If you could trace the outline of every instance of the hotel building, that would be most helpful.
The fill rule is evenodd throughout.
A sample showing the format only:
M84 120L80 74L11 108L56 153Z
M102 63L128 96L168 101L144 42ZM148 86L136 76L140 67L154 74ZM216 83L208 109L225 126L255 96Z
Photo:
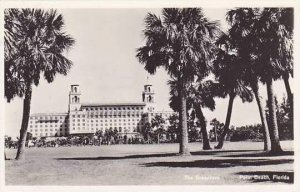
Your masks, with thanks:
M127 135L127 137L132 137L137 135L142 132L142 129L145 123L150 122L154 116L161 115L166 120L175 112L171 111L156 111L155 102L155 93L152 88L152 85L148 84L144 85L144 89L142 93L142 102L138 103L81 103L81 92L78 85L71 85L71 89L69 93L69 98L68 113L43 113L33 114L30 116L28 132L32 133L33 137L65 136L69 135L92 134L99 130L104 131L110 129L117 130L120 137ZM167 120L165 125L169 124Z

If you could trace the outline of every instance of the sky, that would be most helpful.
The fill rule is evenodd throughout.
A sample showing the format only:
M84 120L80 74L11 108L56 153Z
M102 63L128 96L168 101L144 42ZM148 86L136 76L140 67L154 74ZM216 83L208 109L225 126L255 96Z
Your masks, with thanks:
M130 102L141 102L143 86L147 82L152 84L156 94L155 98L158 110L170 110L169 105L169 88L167 84L169 77L167 73L163 69L159 69L155 75L149 75L135 57L137 48L142 46L144 42L144 38L142 32L144 25L143 20L148 12L160 14L161 9L60 9L57 11L63 15L65 22L65 26L64 30L76 40L74 47L68 51L67 56L73 62L73 66L67 76L57 75L55 81L49 84L45 80L41 80L39 86L33 88L31 107L31 113L67 112L68 108L68 95L71 84L79 84L82 95L81 100L82 103ZM261 122L260 121L257 105L255 102L249 103L242 103L240 99L236 99L234 102L231 121L232 125L239 126ZM5 134L14 138L18 136L21 124L23 103L21 98L15 98L9 103L5 103ZM208 122L215 117L221 122L225 122L228 102L228 98L222 99L216 98L216 108L213 112L204 108L204 114ZM223 31L228 27L225 21L226 9L204 9L205 15L211 20L219 20ZM284 83L281 81L277 81L274 86L277 97L282 98L285 93ZM260 86L261 94L265 101L266 95L265 86Z

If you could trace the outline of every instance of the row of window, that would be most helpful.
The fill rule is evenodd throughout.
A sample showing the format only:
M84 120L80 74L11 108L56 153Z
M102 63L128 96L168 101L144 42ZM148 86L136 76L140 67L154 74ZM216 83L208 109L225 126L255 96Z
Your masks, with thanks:
M124 129L121 127L117 128L114 128L114 130L117 130L119 132L134 132L138 131L138 132L140 131L139 127L138 129L134 129L124 128ZM73 131L80 130L89 130L84 128L86 127L76 127L78 128L73 128ZM95 131L93 130L97 131L101 130L102 131L108 130L107 128L105 129L101 128L97 128L95 129L91 128L92 131Z
M106 111L104 114L94 115L95 114L87 115L72 115L73 118L77 117L80 118L80 117L85 118L85 117L90 118L104 118L102 117L106 118L107 116L114 117L139 117L142 115L139 113L132 113L128 112L127 114L125 113L118 112L120 113L116 114L118 113L111 114L113 113L108 113L107 115Z
M138 122L141 121L145 121L142 119L143 120L139 119L123 119L124 122L127 121L131 121L135 122L134 121ZM85 119L76 119L76 118L72 120L72 122L76 122L74 121L81 122L79 121L85 122ZM101 120L103 119L99 120L100 122L108 122L108 120L107 119L103 120ZM97 122L99 121L98 120L98 119L94 120L90 120L90 122L95 122L93 121ZM113 122L112 118L111 120L110 118L109 122ZM123 120L121 119L119 119L119 123L120 122ZM114 122L117 122L116 118L115 120L114 118Z
M51 116L31 116L30 119L35 119L39 120L37 119L44 120L53 120L64 119L68 116L53 116L55 117Z
M30 129L30 132L34 132L32 131L39 132L37 131L43 132L43 131L47 132L48 131L48 129L43 129L45 130L41 129ZM58 131L63 132L64 131L68 131L68 129L63 130L65 129L58 129L60 130L56 129L49 129L49 132L50 131Z
M143 110L143 107L85 107L82 109L85 109L91 111L95 111L110 110Z
M140 125L143 125L145 123L131 123L133 124L129 123L123 123L123 125L138 125L136 126ZM99 126L97 125L104 126L102 125L108 126L108 124L95 124L95 126ZM122 125L122 123L119 123L114 126L121 125ZM82 127L83 126L87 125L84 123L82 123ZM80 122L79 124L78 122L77 126L81 126ZM74 123L71 125L76 126L76 124ZM111 126L113 126L112 122L110 125ZM91 124L91 126L94 126L94 124ZM90 125L88 124L87 124L88 127Z
M46 124L47 125L40 124L42 125L30 125L30 128L37 127L35 128L40 127L68 127L65 123L65 125L63 125L58 126L57 124L54 125L50 124L49 126Z
M67 121L62 121L54 120L48 121L50 120L45 121L43 120L39 120L37 121L30 121L30 124L34 124L45 123L51 123L56 124L54 123L58 124L62 124L65 123L66 125Z
M46 136L56 136L54 135L59 136L66 136L66 134L62 133L52 134L54 133L51 133L47 134L49 133L42 134L44 133L37 134L39 133L36 133L32 135L37 136L43 137Z

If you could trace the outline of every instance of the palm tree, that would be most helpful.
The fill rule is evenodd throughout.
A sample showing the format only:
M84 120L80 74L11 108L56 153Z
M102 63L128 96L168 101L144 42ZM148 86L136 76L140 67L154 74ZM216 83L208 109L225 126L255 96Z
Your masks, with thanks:
M282 151L280 144L275 106L274 94L273 85L273 81L278 79L292 71L292 56L293 52L292 31L292 25L286 25L282 20L282 15L284 15L286 10L283 8L265 8L260 12L260 16L257 20L253 28L254 29L253 34L258 38L254 39L255 44L254 47L255 47L254 51L257 56L257 61L253 67L260 78L260 81L266 84L267 88L268 97L269 119L269 124L271 144L271 153L277 154ZM288 93L290 103L292 100L292 95Z
M201 128L201 130L203 141L203 150L209 150L211 149L207 132L207 124L206 119L203 113L202 108L205 107L213 111L215 108L214 93L214 89L216 89L216 85L211 81L207 81L201 82L197 82L197 86L191 87L190 96L190 101L192 104L193 110L194 108L195 115L199 121L199 124Z
M245 58L244 50L248 54L248 58L243 60L249 65L248 74L253 74L255 83L252 82L255 91L255 84L257 79L267 85L268 98L269 118L270 123L269 127L271 143L271 152L276 153L282 151L280 144L275 109L273 87L273 81L283 77L290 103L292 104L293 99L288 80L289 75L293 76L293 64L292 60L293 48L292 44L293 32L293 10L288 8L276 8L254 9L247 9L241 8L230 11L228 14L229 15L228 20L232 23L232 31L240 31L240 33L243 38L237 38L242 40L239 44L239 46L244 45L244 49L239 50ZM248 39L246 42L244 38Z
M23 114L18 149L16 159L24 159L24 154L25 142L30 112L30 107L32 92L32 87L33 83L36 87L39 83L41 73L49 83L53 81L55 76L57 73L66 75L72 65L72 62L64 56L64 52L74 45L74 39L62 31L64 24L63 16L54 10L47 11L39 9L5 9L5 28L4 32L5 56L5 96L9 103L15 96L24 97L23 106Z
M187 93L186 89L195 78L195 74L202 74L204 77L208 72L208 66L212 51L212 39L215 38L218 27L217 23L208 21L200 8L185 8L181 9L175 8L166 8L162 10L162 19L154 14L148 13L145 19L146 26L144 32L146 39L146 45L137 50L137 57L140 63L144 64L146 69L150 74L154 74L157 68L161 66L164 67L171 77L177 79L179 84L180 108L180 115L181 137L179 154L184 155L189 155L187 123L186 102Z
M269 131L266 118L259 93L258 77L257 76L252 68L253 62L255 62L255 56L253 55L253 51L251 47L253 47L253 36L252 29L256 20L257 20L258 10L249 8L240 8L238 9L230 10L227 14L227 21L231 27L228 31L228 35L224 35L221 39L226 47L229 47L236 52L238 61L243 66L246 71L243 78L248 82L254 94L258 107L262 125L264 134L264 150L269 151L271 148Z
M281 48L284 53L286 53L281 56L282 61L280 62L285 63L285 67L282 71L282 78L284 81L289 103L290 101L291 111L293 111L293 94L290 87L289 80L290 76L293 77L293 39L294 33L293 35L294 25L294 12L293 8L281 8L279 9L271 9L278 14L277 21L278 27L278 31L277 35L281 42L286 42Z
M223 146L225 138L229 130L230 123L233 105L234 100L236 96L239 96L243 102L252 102L253 98L250 88L249 90L248 82L245 81L244 77L245 71L242 64L238 62L238 58L235 53L230 52L229 46L225 46L224 51L221 47L218 51L214 62L214 66L213 71L216 79L220 84L218 92L223 93L219 95L224 98L224 94L229 96L229 101L228 105L226 118L222 133L219 138L219 142L217 146L214 147L217 149L221 149ZM218 44L221 42L217 42Z
M211 149L209 142L208 136L207 132L206 119L203 113L202 108L203 107L209 108L210 110L214 110L215 108L214 93L215 93L216 85L212 81L208 80L201 82L195 82L189 87L188 92L189 93L187 97L187 111L190 111L191 114L194 114L192 119L194 120L196 119L200 126L203 140L203 150L207 150ZM170 101L170 107L175 111L179 111L180 107L180 99L178 95L178 88L177 81L173 79L167 83L170 85L170 96L171 94Z

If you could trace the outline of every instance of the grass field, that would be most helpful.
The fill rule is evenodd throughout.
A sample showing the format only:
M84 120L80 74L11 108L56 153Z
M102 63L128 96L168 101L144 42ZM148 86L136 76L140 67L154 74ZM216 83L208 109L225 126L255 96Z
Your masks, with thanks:
M224 149L218 150L202 151L202 143L191 143L190 148L193 155L182 157L177 155L179 144L141 145L124 145L73 147L45 148L31 148L26 150L26 160L21 162L14 160L16 150L10 149L5 150L7 156L10 160L5 161L5 177L6 185L154 185L207 184L231 184L254 183L258 184L275 183L292 183L294 158L293 153L293 141L283 141L282 146L287 152L279 156L269 156L262 152L263 143L259 142L229 142L224 144ZM291 177L287 180L283 178Z

